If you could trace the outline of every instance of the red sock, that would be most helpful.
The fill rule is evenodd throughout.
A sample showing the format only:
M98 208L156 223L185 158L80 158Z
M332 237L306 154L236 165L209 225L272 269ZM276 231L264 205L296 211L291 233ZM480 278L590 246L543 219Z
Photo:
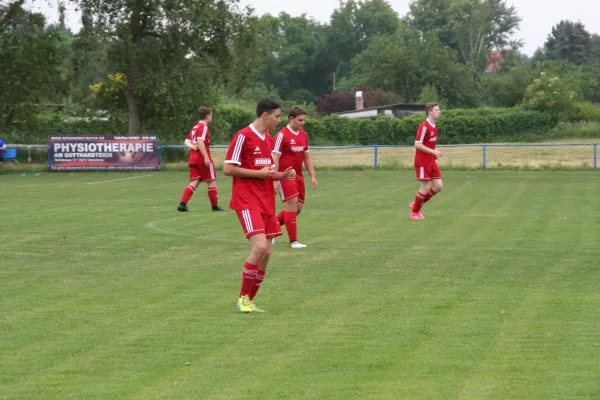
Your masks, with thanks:
M415 213L416 213L420 212L421 208L425 201L426 194L424 194L420 192L418 192L415 198L415 199L412 211Z
M285 223L289 239L292 242L297 240L297 213L295 212L285 212Z
M218 195L217 188L215 187L209 187L208 190L208 196L210 200L211 206L213 206L213 207L218 205Z
M254 284L249 295L251 301L255 296L260 288L262 282L263 282L266 271L261 270L259 269L256 274L256 277L254 281Z
M433 188L430 188L428 193L425 196L425 200L424 198L423 204L429 201L432 197L436 195L436 193Z
M257 275L258 265L252 264L247 261L244 265L242 281L242 285L240 293L240 297L244 295L249 295L253 290L254 282Z
M187 203L194 193L195 189L193 186L189 185L184 189L184 191L181 200L182 203Z
M285 225L285 215L286 211L284 210L282 210L277 216L280 227L281 226Z

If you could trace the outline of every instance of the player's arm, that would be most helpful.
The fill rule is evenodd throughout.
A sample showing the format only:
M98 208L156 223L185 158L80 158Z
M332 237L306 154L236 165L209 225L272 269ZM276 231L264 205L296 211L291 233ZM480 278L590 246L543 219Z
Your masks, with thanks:
M206 145L204 139L201 138L198 142L197 147L198 151L199 150L203 157L205 161L205 164L210 164L210 160L206 149Z
M316 176L313 163L310 155L310 151L305 151L304 154L304 163L311 179L312 186L314 191L318 186L318 183L316 179Z
M281 156L281 154L274 151L272 153L272 157L274 161L274 170L277 171L279 170L279 164Z
M203 157L205 162L205 165L208 166L210 165L210 161L206 147L206 141L205 143L208 133L208 126L204 125L202 132L202 134L199 138L197 146Z
M272 157L274 161L274 170L278 172L279 170L280 162L281 154L282 156L283 138L284 136L282 132L279 132L275 137L273 143ZM279 189L279 181L282 179L274 179L274 187L276 191Z
M186 146L192 150L198 150L198 146L193 144L191 140L187 139L186 139L184 143Z
M283 172L275 172L272 177L273 181L290 180L295 180L296 176L296 173L294 169L290 166Z
M244 168L231 161L225 161L224 167L223 171L224 175L234 177L243 178L266 179L274 176L275 172L272 168L265 167L260 170L256 170Z
M274 151L272 153L272 157L274 161L274 168L273 166L274 171L279 171L279 164L281 156L281 154ZM278 182L282 179L274 179L274 187L277 192L278 192L280 183Z
M443 156L443 152L438 150L428 148L422 143L418 141L415 142L415 147L416 149L426 153L434 155L437 159Z

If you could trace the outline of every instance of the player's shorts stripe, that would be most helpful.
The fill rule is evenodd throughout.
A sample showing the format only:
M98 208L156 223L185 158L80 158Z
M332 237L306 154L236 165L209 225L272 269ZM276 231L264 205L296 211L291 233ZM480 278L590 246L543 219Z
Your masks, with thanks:
M245 222L247 232L249 233L254 231L252 224L252 221L250 215L250 211L248 210L242 210L242 214Z
M420 167L420 179L424 179L425 178L424 167Z
M238 135L234 149L234 150L231 162L232 161L240 162L240 159L241 153L245 139L245 135Z
M215 174L214 167L214 163L213 165L212 161L209 167L211 176L211 179L216 179Z

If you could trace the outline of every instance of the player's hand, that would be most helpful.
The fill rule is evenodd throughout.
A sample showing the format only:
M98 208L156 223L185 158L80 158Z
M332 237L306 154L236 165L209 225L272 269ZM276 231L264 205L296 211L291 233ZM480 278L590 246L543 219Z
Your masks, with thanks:
M204 164L205 164L206 167L210 167L212 163L211 162L211 161L206 160Z
M311 178L311 181L313 190L314 190L318 187L318 183L316 179L315 178Z
M434 155L436 159L438 159L442 157L443 156L443 152L438 150L433 150L435 151Z
M288 167L284 172L283 179L291 180L295 180L296 176L296 172L292 167Z
M271 177L276 173L272 168L268 167L265 167L258 171L259 172L259 176L257 176L261 179L266 179Z

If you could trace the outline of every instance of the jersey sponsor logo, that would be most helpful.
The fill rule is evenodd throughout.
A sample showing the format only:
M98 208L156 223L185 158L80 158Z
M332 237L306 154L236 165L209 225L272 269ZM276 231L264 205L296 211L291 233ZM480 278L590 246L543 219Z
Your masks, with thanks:
M435 142L437 141L437 137L433 136L435 137L432 137L428 140L431 142Z
M292 152L303 152L304 150L304 146L292 146L291 148Z
M254 165L257 166L272 166L273 163L271 158L255 158L254 161Z

